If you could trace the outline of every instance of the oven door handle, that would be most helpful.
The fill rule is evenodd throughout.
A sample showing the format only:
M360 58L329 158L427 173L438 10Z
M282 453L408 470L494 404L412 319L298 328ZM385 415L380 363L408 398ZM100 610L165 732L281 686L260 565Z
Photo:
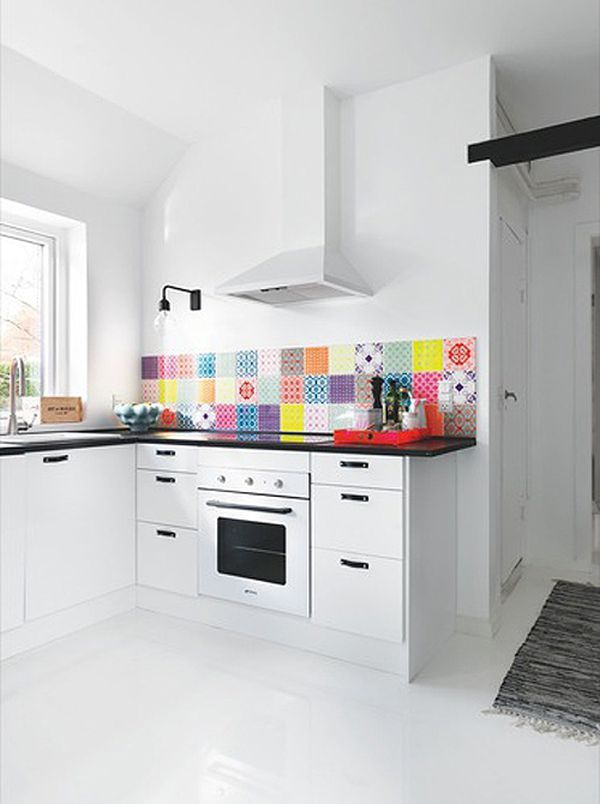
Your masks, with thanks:
M293 509L290 507L284 507L276 508L264 506L246 505L233 503L223 502L216 500L209 500L204 504L209 507L235 510L248 511L266 513L270 513L280 515L285 515L293 513Z

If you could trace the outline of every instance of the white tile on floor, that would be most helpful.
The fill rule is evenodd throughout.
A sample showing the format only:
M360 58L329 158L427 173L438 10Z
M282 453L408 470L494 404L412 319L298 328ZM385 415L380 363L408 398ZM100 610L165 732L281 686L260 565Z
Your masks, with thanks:
M543 579L523 580L505 604L505 624L494 641L456 634L415 683L407 688L393 676L140 610L111 620L2 664L2 804L282 804L301 802L335 804L599 804L599 750L514 727L508 718L482 715L551 585Z

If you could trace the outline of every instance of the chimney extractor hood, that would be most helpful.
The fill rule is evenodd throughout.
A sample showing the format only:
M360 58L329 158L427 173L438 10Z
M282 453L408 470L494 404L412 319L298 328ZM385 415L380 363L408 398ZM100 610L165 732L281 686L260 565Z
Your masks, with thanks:
M282 194L283 218L282 249L264 261L233 277L216 288L218 294L246 298L273 304L286 304L346 296L369 296L371 290L357 271L340 251L340 211L339 100L327 89L319 88L318 92L311 92L282 103Z

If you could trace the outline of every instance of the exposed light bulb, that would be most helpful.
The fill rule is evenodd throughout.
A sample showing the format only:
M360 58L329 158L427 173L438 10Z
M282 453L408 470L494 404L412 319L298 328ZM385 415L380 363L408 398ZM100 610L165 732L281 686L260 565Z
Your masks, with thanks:
M160 337L166 337L172 334L177 329L177 321L173 314L168 310L164 309L159 311L154 321L154 326L155 330Z

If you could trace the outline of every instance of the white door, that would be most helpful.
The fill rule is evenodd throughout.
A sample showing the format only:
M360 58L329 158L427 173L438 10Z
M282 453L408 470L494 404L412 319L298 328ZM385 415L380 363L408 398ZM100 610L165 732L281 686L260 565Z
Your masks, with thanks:
M502 584L506 581L523 556L525 533L525 515L527 476L527 359L526 238L524 233L518 233L502 219L501 226L502 343L502 402L503 406L502 429L502 478L501 519L502 539L501 544Z
M22 625L24 621L24 579L26 500L26 465L24 456L0 456L0 630L8 630Z

